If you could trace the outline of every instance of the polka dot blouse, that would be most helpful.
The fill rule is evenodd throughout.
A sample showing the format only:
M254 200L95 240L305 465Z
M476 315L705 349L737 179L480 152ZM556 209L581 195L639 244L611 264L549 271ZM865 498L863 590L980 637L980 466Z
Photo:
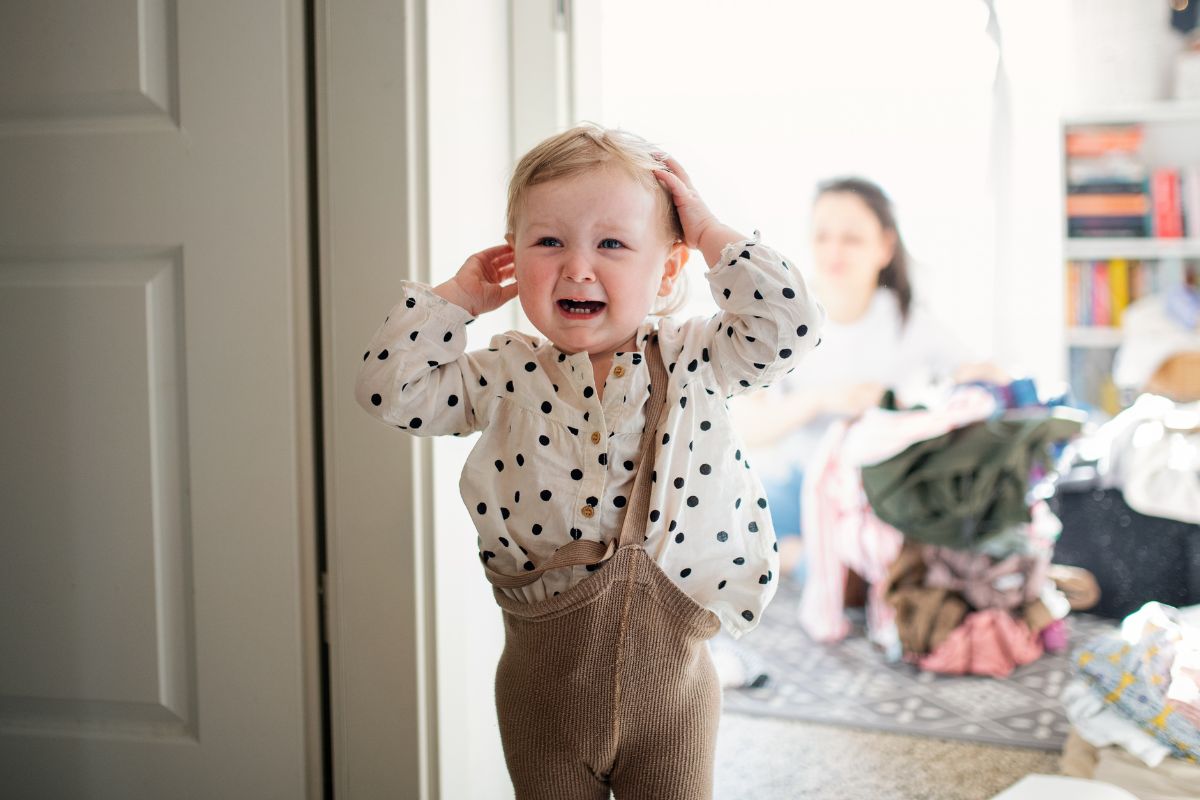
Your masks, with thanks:
M655 433L656 452L645 548L665 573L699 604L715 612L731 635L739 636L756 626L777 585L778 553L765 494L732 427L726 399L778 380L818 343L826 314L795 268L759 241L755 239L730 244L706 275L720 311L710 318L646 320L638 329L638 351L616 353L600 394L587 353L562 353L550 342L516 332L495 336L486 350L465 352L465 327L471 314L414 282L403 282L404 296L372 338L357 378L356 396L365 409L381 420L416 435L480 435L464 466L459 488L478 531L479 557L492 568L511 575L531 570L571 540L590 539L607 542L618 537L636 473L650 377L643 347L656 331L670 380L663 427ZM563 592L591 574L585 565L551 570L527 587L501 590L514 599L532 602Z

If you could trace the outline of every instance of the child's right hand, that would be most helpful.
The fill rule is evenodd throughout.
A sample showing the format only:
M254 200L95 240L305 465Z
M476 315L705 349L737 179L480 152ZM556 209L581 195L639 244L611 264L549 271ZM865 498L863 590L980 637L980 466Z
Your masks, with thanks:
M433 289L434 293L466 310L474 317L502 306L518 294L516 281L503 285L504 281L515 276L514 251L507 243L483 250L468 257L454 277Z

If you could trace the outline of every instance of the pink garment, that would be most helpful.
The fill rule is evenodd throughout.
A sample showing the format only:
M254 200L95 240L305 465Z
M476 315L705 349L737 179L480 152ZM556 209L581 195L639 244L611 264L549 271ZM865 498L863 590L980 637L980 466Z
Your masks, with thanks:
M924 582L928 587L949 589L960 593L971 606L977 609L996 608L1010 610L1037 600L1045 584L1051 556L1048 550L1032 555L1014 554L998 561L983 553L929 545L923 549L923 558L928 566Z
M1065 621L1058 619L1046 626L1040 634L1043 647L1048 652L1058 654L1065 653L1070 645Z
M884 600L884 581L903 544L903 534L874 515L862 487L861 468L890 458L913 444L991 416L997 406L990 392L978 387L964 387L955 392L940 411L889 411L872 408L855 421L839 420L830 427L814 455L804 480L802 506L807 575L799 610L799 621L807 633L817 641L838 641L847 635L850 626L844 615L844 590L848 567L858 573L870 586L867 605L868 627L873 634L894 627L895 611Z
M1004 678L1011 674L1015 667L1031 663L1043 654L1042 645L1025 623L1014 618L1009 612L998 609L989 609L968 615L960 626L953 631L947 639L932 652L918 661L920 668L928 671L957 675L970 674Z

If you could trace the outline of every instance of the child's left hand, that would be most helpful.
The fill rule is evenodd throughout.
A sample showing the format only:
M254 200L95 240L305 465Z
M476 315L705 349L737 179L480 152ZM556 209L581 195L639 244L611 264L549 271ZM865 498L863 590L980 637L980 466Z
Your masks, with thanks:
M678 161L666 154L659 154L659 159L667 169L652 171L660 183L671 192L683 228L685 243L688 247L701 250L709 266L715 266L722 249L731 242L747 238L735 230L719 222L708 208L693 186L690 178Z

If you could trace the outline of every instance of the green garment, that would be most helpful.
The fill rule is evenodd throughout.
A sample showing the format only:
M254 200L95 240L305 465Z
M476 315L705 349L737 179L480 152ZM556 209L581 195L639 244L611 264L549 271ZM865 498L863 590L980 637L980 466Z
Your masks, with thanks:
M1032 466L1038 462L1049 469L1049 444L1078 435L1082 425L1082 413L1065 407L1050 410L1038 409L1036 417L1022 411L997 419L978 422L913 445L888 460L862 469L862 480L866 495L876 516L912 538L933 544L965 550L1010 526L1031 521L1026 495Z

